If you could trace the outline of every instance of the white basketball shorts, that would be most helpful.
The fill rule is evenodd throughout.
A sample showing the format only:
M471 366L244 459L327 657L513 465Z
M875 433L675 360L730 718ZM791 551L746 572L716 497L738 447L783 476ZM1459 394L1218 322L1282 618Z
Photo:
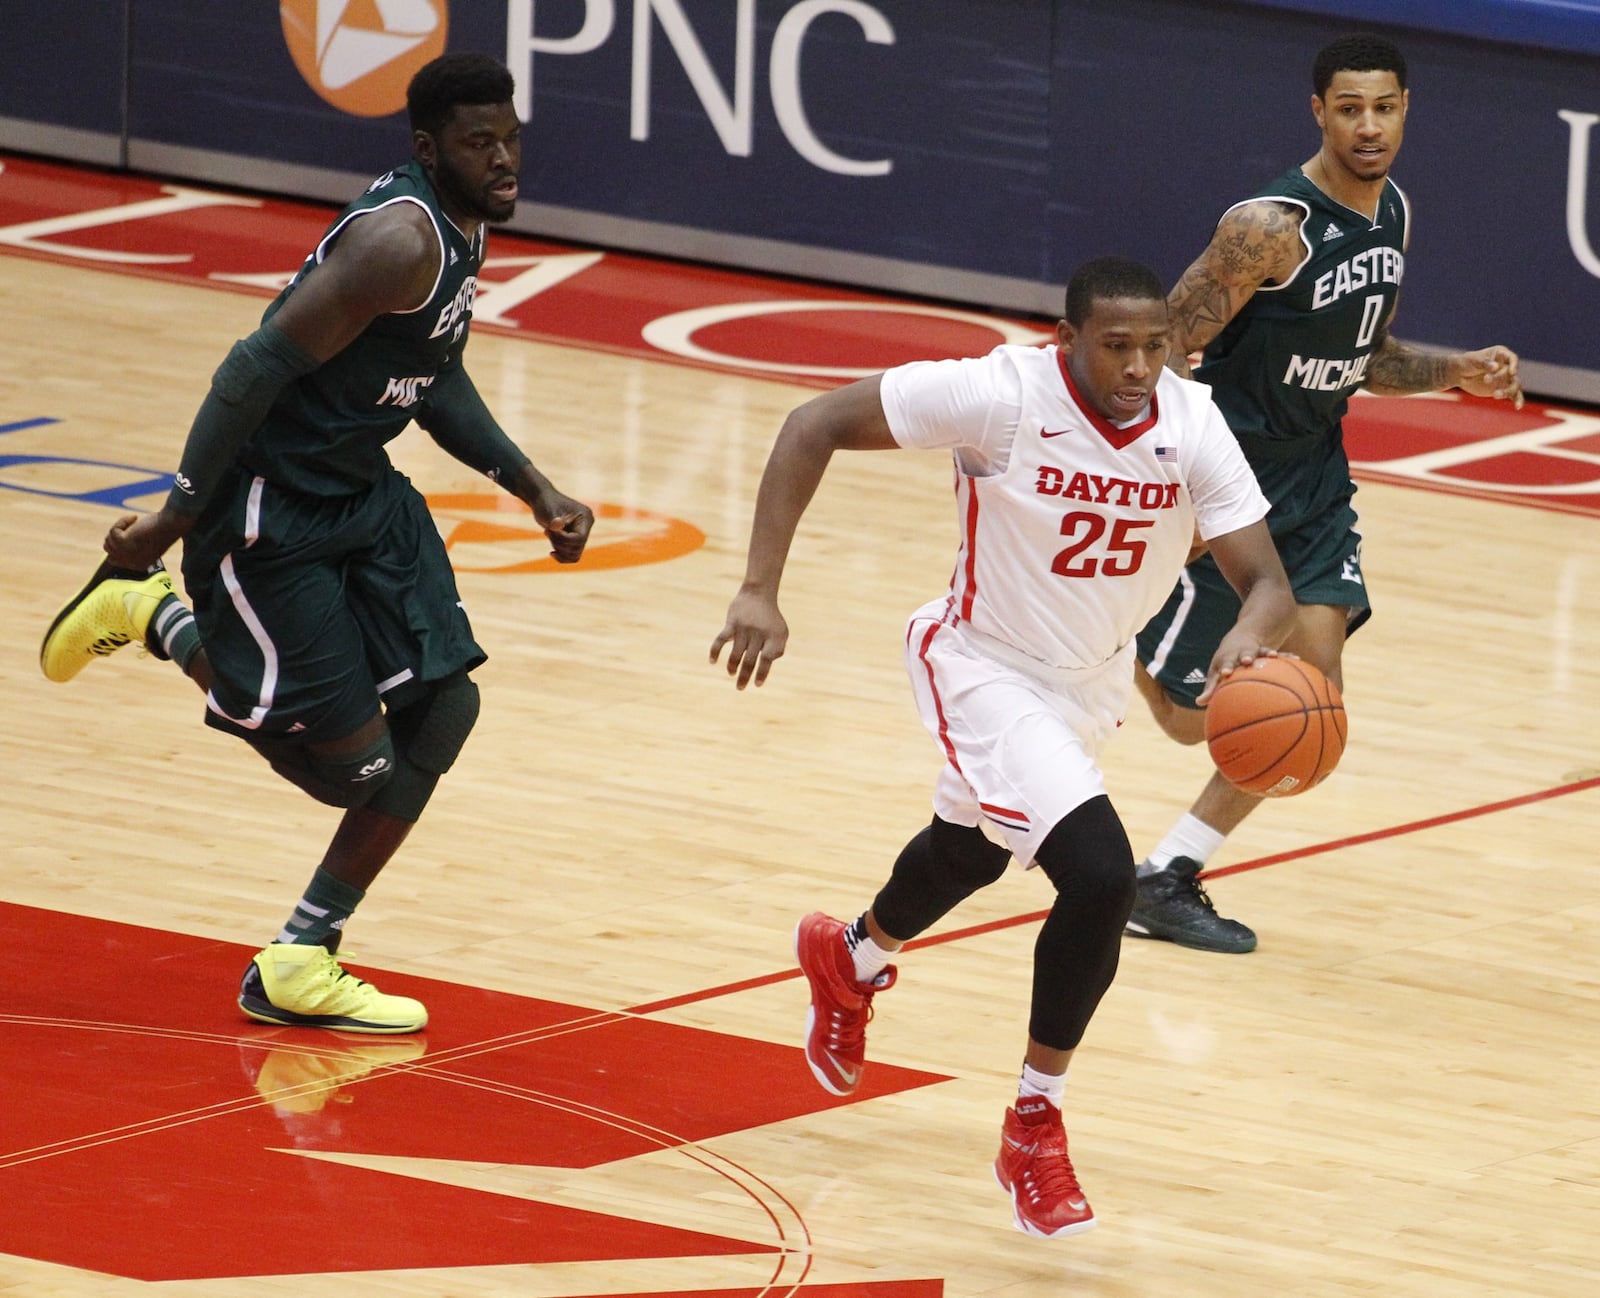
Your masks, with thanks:
M908 622L905 659L920 717L947 759L934 790L934 812L954 824L980 826L1008 848L1019 862L1029 867L1049 831L1074 809L1106 791L1097 757L1123 720L1132 687L1133 644L1099 666L1087 670L1051 668L957 620L945 621L949 602L941 599L919 609Z

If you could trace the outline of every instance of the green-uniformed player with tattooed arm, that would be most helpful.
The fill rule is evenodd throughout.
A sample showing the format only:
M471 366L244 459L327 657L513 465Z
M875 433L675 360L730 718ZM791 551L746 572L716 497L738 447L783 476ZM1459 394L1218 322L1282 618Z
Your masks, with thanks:
M476 721L479 692L468 674L484 660L459 599L451 566L422 496L391 464L384 446L415 420L452 456L491 477L528 505L561 562L579 560L593 524L593 511L554 488L496 424L461 364L488 224L509 220L517 197L519 130L508 69L485 55L448 53L419 69L407 92L414 155L343 211L252 335L236 344L218 369L191 429L167 504L157 513L121 518L105 539L107 559L51 624L41 648L41 665L51 680L69 680L90 660L136 640L175 663L206 692L206 722L242 737L285 778L344 813L330 846L281 932L246 969L238 1001L247 1016L267 1022L371 1033L413 1033L428 1019L417 1000L385 994L342 969L335 956L345 921L409 832ZM161 556L181 537L192 615L174 593Z
M1389 333L1411 231L1407 199L1387 175L1402 138L1409 100L1405 59L1391 41L1356 34L1322 49L1313 66L1312 113L1321 131L1321 147L1311 159L1224 213L1208 246L1169 294L1176 368L1187 374L1187 354L1204 352L1194 377L1207 383L1273 506L1268 522L1299 603L1297 626L1281 648L1314 663L1340 684L1343 642L1370 614L1341 422L1351 394L1360 388L1392 395L1454 388L1522 403L1515 354L1503 346L1456 354L1429 354L1397 342ZM1257 945L1250 928L1217 914L1197 877L1211 856L1260 801L1214 773L1198 799L1143 863L1128 932L1214 952L1248 952ZM1208 556L1189 563L1166 606L1138 637L1138 686L1164 731L1184 744L1201 742L1205 715L1195 705L1211 655L1238 612L1238 600Z

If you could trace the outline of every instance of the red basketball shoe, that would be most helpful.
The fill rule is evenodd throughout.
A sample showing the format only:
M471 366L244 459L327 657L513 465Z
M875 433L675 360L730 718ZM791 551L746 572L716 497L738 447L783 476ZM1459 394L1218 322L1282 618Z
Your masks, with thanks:
M871 1019L873 994L894 985L896 966L889 965L869 983L857 982L852 957L843 937L846 925L819 912L805 916L796 928L795 945L797 960L810 985L811 1001L806 1020L805 1052L808 1065L821 1086L834 1095L849 1095L857 1089L864 1066L866 1024Z
M1000 1151L993 1166L998 1182L1011 1194L1016 1228L1033 1236L1053 1238L1083 1232L1095 1226L1096 1218L1082 1191L1068 1154L1067 1141L1060 1111L1042 1097L1024 1097L1005 1113Z

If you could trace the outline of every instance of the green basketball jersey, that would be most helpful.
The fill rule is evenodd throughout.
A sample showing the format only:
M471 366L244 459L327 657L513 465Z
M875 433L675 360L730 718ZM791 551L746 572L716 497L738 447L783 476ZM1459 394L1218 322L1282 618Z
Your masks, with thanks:
M271 317L326 255L347 225L364 215L396 203L415 203L429 214L441 247L441 270L431 296L418 308L377 317L351 344L312 373L292 383L280 394L262 425L252 434L239 458L247 469L277 484L319 496L345 495L369 485L390 467L385 445L407 428L429 388L446 367L461 364L485 243L483 225L470 240L448 219L422 166L413 161L379 178L337 217L296 276L264 313Z
M1205 351L1194 377L1211 385L1214 398L1248 455L1292 456L1339 432L1350 394L1363 384L1382 327L1393 310L1402 276L1409 215L1407 200L1393 181L1385 181L1374 220L1334 202L1295 167L1249 201L1272 199L1304 210L1300 234L1307 258L1285 283L1261 287Z

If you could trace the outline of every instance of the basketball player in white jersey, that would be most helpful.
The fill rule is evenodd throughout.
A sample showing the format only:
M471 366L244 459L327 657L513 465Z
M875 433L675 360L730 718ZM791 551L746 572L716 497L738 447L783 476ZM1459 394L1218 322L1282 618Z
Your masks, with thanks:
M796 527L835 449L941 449L954 458L961 539L951 591L911 616L905 654L921 716L947 759L934 791L932 822L908 843L870 907L850 925L815 913L799 922L795 950L811 989L805 1056L820 1085L836 1095L855 1091L864 1065L864 1035L872 998L895 981L892 954L1006 869L1009 859L1040 868L1059 894L1036 943L1029 1033L1017 1101L1005 1114L996 1177L1012 1197L1015 1225L1026 1233L1054 1237L1086 1230L1096 1222L1071 1165L1061 1114L1068 1063L1116 969L1121 935L1136 889L1132 849L1104 786L1097 755L1124 715L1131 691L1134 636L1168 595L1198 530L1243 604L1210 665L1210 688L1233 667L1273 650L1292 627L1295 602L1266 526L1267 502L1206 388L1169 372L1169 325L1163 286L1148 267L1116 257L1085 264L1072 279L1054 347L1002 346L984 358L907 364L813 399L789 414L771 454L760 486L744 581L709 652L714 664L725 645L738 687L763 683L788 640L776 593Z

